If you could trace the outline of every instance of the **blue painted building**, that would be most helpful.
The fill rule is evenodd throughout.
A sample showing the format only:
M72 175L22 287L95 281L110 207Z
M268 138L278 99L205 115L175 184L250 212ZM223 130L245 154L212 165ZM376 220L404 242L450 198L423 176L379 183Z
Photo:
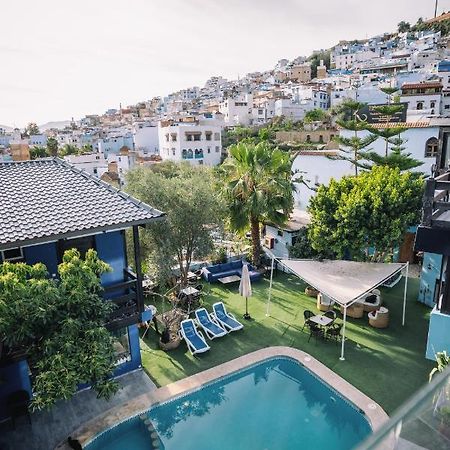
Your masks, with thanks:
M449 200L450 186L450 170L436 177L432 176L427 180L424 198L422 222L417 231L415 249L425 252L421 280L419 300L433 307L430 317L426 354L427 359L435 360L435 353L443 351L450 353L450 204Z
M56 159L0 163L0 261L23 262L30 264L40 262L45 264L51 277L56 277L58 265L65 250L76 247L83 255L90 247L96 250L100 258L111 266L112 271L102 275L105 301L113 301L117 306L111 314L107 327L115 337L115 347L117 354L116 376L140 367L141 363L137 323L141 321L144 308L139 242L139 228L161 218L163 213L119 191L98 179L78 170L61 160ZM32 390L26 361L13 357L3 348L0 360L0 405L9 394L19 389ZM134 253L133 258L134 271L130 271L127 257L125 231L128 227L132 229ZM6 412L0 407L0 421Z

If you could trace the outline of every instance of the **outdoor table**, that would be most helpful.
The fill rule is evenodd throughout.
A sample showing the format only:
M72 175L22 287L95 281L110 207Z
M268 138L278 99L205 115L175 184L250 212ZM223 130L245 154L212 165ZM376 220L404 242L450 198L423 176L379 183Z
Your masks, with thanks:
M333 319L329 317L322 315L317 315L308 319L309 321L314 323L320 326L326 326L333 322Z
M236 275L230 275L232 276L223 277L218 279L218 281L222 284L228 284L236 282L241 280L240 276Z
M182 293L186 295L187 296L192 296L199 293L200 291L197 289L191 286L188 286L180 291L180 293Z

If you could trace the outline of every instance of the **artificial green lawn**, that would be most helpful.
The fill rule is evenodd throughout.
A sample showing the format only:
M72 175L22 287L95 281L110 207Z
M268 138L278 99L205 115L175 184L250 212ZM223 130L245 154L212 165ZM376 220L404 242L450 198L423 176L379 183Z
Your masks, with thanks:
M316 343L313 337L308 344L309 333L300 331L303 325L303 310L308 309L316 312L315 300L303 294L305 286L298 278L282 273L274 276L270 317L265 316L269 284L267 279L253 284L253 295L249 300L249 311L254 320L244 322L245 329L210 342L211 350L197 357L192 357L183 341L178 349L167 353L159 350L157 334L151 329L141 344L143 365L148 374L159 387L258 349L270 346L288 346L300 349L312 355L377 402L390 414L426 382L433 363L424 358L430 309L417 302L419 284L417 279L409 279L406 325L402 327L401 322L403 291L403 280L393 288L382 290L383 301L390 311L390 325L388 329L377 330L369 326L366 313L363 319L349 319L347 324L346 361L339 361L340 347L333 342L320 340ZM245 300L237 294L238 284L233 284L228 287L215 284L205 286L207 293L203 302L209 311L214 302L222 300L240 321L245 309ZM164 306L157 304L160 313ZM339 313L338 322L342 319Z

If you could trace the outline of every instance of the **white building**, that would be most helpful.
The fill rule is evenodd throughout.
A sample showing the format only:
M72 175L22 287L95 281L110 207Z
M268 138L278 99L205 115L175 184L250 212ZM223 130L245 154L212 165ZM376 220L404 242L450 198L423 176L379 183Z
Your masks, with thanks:
M252 124L253 95L248 93L242 93L232 97L230 97L225 99L219 103L219 110L224 116L225 125L241 125L246 126Z
M412 83L404 83L401 88L402 92L401 97L401 102L408 102L408 120L418 120L423 117L436 116L440 115L441 110L442 90L442 82L431 81L430 82Z
M269 250L277 258L289 258L289 248L295 244L299 231L310 223L310 215L305 211L297 209L294 209L287 223L281 227L270 224L266 224L264 227L264 235L263 246Z
M29 138L28 142L30 146L46 146L47 144L47 136L44 134L39 134L37 135L30 135Z
M148 122L136 122L133 126L133 133L134 149L140 154L144 156L146 155L157 154L159 153L159 146L158 125Z
M178 162L187 161L194 165L203 165L214 166L219 164L221 160L222 148L221 136L222 126L221 121L213 118L186 117L178 120L163 120L159 122L159 141L160 157L164 160L170 160Z
M339 54L334 56L334 68L340 70L346 70L351 68L358 63L364 62L378 57L378 54L369 50L365 51L360 51L349 53L345 53Z
M308 108L303 105L296 103L290 98L282 98L275 100L275 116L279 117L283 116L288 119L293 121L297 121L302 120L305 116L306 112L313 108Z
M346 175L354 175L354 167L350 162L332 158L338 155L340 151L328 150L301 151L293 162L293 171L297 170L304 174L304 179L310 188L301 183L297 185L297 191L294 195L296 207L305 210L311 197L315 195L315 188L322 184L327 185L332 178L339 179ZM409 128L401 136L404 141L405 152L410 153L413 158L423 161L423 165L412 170L430 175L432 165L435 164L438 150L438 142L440 126L444 126L440 119L428 119L427 122L408 123ZM371 145L370 149L381 155L385 155L385 141L380 138ZM339 135L347 137L351 136L353 132L341 130ZM360 132L359 134L362 138L367 132ZM372 125L380 127L384 125Z

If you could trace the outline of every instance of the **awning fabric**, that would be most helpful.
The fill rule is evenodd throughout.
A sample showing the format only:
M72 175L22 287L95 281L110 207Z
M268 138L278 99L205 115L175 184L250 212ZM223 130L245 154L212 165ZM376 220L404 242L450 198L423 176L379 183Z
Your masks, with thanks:
M398 263L375 263L335 260L297 260L281 259L280 262L307 283L343 306L350 304L388 279L397 272L404 268L406 264Z

